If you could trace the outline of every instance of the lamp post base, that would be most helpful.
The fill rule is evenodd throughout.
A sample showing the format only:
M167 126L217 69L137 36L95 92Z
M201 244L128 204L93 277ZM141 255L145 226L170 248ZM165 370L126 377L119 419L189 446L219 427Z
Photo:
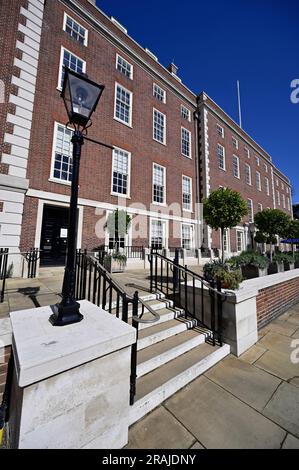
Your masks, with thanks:
M74 301L67 305L56 304L52 308L54 312L49 319L50 323L54 326L63 326L75 323L82 321L84 317L79 311L80 305L78 302Z

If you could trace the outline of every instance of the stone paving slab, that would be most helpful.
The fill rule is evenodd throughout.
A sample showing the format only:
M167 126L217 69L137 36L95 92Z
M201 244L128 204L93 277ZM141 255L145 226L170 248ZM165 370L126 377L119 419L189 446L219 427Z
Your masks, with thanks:
M267 416L285 429L286 429L297 437L299 437L299 388L291 384L287 383L282 383L279 387L275 393L270 401L265 408L263 413Z
M286 435L285 431L271 421L236 398L206 377L202 376L190 384L165 402L165 407L207 448L257 449L262 448L269 449L280 448Z
M299 375L299 364L292 364L290 355L292 350L288 353L284 353L280 351L267 351L260 359L255 362L255 366L256 366L263 370L272 374L281 379L288 381L294 377Z
M251 364L253 364L257 360L266 352L266 348L262 347L258 345L254 345L248 350L239 357L239 359L240 359Z
M270 332L269 332L259 341L258 345L268 350L275 351L287 354L291 354L292 350L291 346L293 338L285 336L281 334Z
M285 322L273 322L270 324L269 325L269 329L270 331L282 334L286 336L290 336L295 333L295 331L299 328L295 325L293 325L287 322L287 321Z
M129 435L129 442L126 448L131 449L141 448L148 449L188 449L196 443L195 437L191 435L174 416L162 406L160 406L142 420L131 427Z
M281 380L269 374L264 372L253 366L232 356L230 356L220 362L206 373L205 376L222 387L247 404L260 411L264 408L281 382Z
M283 444L282 449L299 449L299 439L298 439L290 434L288 434Z

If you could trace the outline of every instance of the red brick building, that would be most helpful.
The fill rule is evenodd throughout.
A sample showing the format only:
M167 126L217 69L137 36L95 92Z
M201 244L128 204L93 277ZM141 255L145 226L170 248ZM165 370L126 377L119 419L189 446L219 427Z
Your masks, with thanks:
M202 199L219 186L229 186L239 191L252 207L252 214L266 207L279 207L291 214L292 204L290 182L273 164L270 156L204 93L197 96L181 82L174 64L164 68L153 53L137 44L114 18L109 18L97 8L92 0L2 0L3 12L1 19L1 49L4 59L0 77L5 85L4 103L0 104L0 222L0 246L9 247L11 251L25 250L33 246L42 248L44 258L60 261L65 252L67 222L71 172L71 130L66 127L66 112L60 95L65 65L76 71L87 73L90 79L106 86L95 114L89 137L114 147L114 151L85 141L82 154L80 176L78 246L91 249L109 241L109 234L104 229L107 215L119 206L123 206L133 219L125 244L131 246L183 247L191 252L203 246L210 249L219 247L219 234L213 234L204 225L198 206ZM246 223L226 235L227 253L239 251L249 243Z

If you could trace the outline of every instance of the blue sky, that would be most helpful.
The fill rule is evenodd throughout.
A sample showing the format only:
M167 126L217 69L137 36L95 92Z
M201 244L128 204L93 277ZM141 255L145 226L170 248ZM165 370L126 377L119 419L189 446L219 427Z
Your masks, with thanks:
M299 104L293 104L290 99L291 90L290 84L293 79L299 79L299 0L215 0L211 1L191 0L178 1L170 0L130 0L126 2L122 0L97 0L97 5L108 15L115 16L128 30L128 34L141 45L148 48L158 56L160 63L166 66L173 60L179 68L178 74L186 85L196 93L205 90L233 119L238 120L236 82L240 79L242 107L243 127L272 157L274 162L291 180L294 189L293 202L299 202L299 178L298 171L299 149Z

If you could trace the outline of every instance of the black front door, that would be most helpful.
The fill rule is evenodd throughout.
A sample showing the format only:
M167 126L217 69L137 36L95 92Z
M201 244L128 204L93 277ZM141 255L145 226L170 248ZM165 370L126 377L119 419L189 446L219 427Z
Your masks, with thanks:
M65 265L67 245L67 232L69 211L67 208L44 205L41 239L41 246L40 244L41 253L40 262L41 266L61 266Z

